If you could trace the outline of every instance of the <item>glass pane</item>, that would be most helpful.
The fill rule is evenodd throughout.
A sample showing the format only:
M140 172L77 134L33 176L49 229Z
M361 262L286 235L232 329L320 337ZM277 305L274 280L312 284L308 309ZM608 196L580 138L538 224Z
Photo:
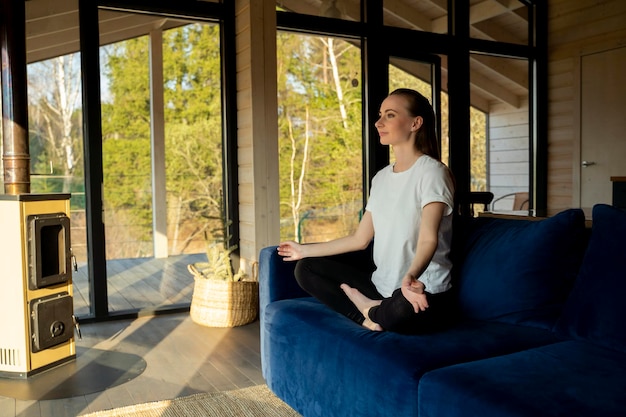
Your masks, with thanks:
M308 2L300 0L279 0L276 2L277 10L317 16L341 19L355 21L360 21L360 5L358 0L322 0L314 5Z
M83 141L81 75L79 46L78 13L76 5L55 3L54 14L52 9L39 7L33 2L26 2L25 7L27 32L26 37L26 46L28 94L29 141L31 172L31 193L70 193L70 226L72 250L78 265L78 271L72 273L74 312L79 317L91 316L86 242L87 238L85 207L84 158Z
M102 48L101 60L103 85L102 118L103 141L104 205L109 303L109 311L150 308L189 303L194 280L186 268L188 264L205 261L205 237L211 241L221 237L222 154L221 95L219 26L168 20L163 25L169 29L116 42ZM126 20L144 24L148 18L163 20L163 17L123 14ZM151 86L151 76L162 81Z
M383 17L385 25L390 26L418 30L426 32L439 33L447 33L447 22L448 16L447 5L447 1L419 0L410 2L393 0L383 0L384 13Z
M527 6L520 1L496 2L480 0L472 0L470 6L470 36L475 38L503 42L526 45L528 42L528 37L529 19L533 16L529 11L531 6Z
M520 209L519 205L514 205L515 197L521 198L519 193L529 193L529 151L530 147L528 61L519 59L512 59L481 55L471 55L471 77L472 119L471 153L472 163L472 190L478 191L487 190L494 194L493 210L504 211ZM487 133L483 136L482 131L488 127ZM527 204L523 209L529 210Z
M470 191L487 191L487 142L486 138L487 130L487 115L483 112L473 107L470 107L470 153L471 159L470 168L471 172L470 179Z
M389 70L389 90L390 92L398 88L410 88L419 92L429 99L432 105L432 97L433 91L432 82L432 64L430 63L398 58L391 58ZM448 119L448 98L446 93L441 92L440 97L441 114L437 116L441 125L441 147L440 149L443 162L447 164L449 160ZM393 159L393 153L390 151L390 158Z
M281 216L281 239L293 239L302 242L325 241L346 235L354 231L358 223L363 200L362 187L362 126L360 45L356 42L327 37L301 35L280 31L277 37L279 151Z
M71 193L70 206L70 223L72 251L76 258L79 269L73 273L74 311L76 315L82 317L90 315L90 293L87 262L84 169L84 163L81 100L80 53L73 53L32 63L27 66L29 110L30 153L31 159L31 193Z

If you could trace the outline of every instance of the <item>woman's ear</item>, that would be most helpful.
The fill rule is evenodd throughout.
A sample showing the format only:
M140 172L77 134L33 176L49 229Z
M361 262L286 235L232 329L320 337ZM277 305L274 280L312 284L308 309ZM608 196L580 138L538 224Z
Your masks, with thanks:
M411 131L415 131L419 130L423 123L423 119L421 116L417 116L414 120L411 129Z

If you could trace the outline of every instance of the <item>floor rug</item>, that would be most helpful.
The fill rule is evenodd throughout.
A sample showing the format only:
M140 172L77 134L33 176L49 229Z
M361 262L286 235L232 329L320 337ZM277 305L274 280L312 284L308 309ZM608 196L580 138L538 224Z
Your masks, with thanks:
M213 417L296 417L301 416L272 393L265 384L251 387L230 391L197 394L185 397L123 407L110 410L100 411L84 415L83 417L194 417L208 416Z

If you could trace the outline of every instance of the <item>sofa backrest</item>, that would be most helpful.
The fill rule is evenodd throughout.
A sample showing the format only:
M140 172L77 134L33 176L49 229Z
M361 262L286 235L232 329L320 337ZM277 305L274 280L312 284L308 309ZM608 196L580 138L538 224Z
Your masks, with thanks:
M453 258L454 264L454 281L462 317L477 320L489 320L551 329L559 316L565 301L573 285L586 245L588 233L585 229L584 213L578 209L570 209L543 220L526 220L491 218L487 217L465 220L454 228Z
M556 332L563 336L587 340L599 345L624 352L626 352L626 211L608 205L601 204L594 206L592 216L592 231L590 241L573 290L566 303L563 313L556 326Z

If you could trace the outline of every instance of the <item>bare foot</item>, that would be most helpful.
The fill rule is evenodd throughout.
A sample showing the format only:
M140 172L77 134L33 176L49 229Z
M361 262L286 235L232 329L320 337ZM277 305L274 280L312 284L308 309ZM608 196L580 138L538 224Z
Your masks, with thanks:
M365 317L365 321L363 322L363 326L371 330L379 331L383 330L381 326L370 319L368 314L371 307L380 305L382 301L380 300L373 300L364 295L357 289L351 287L346 284L341 284L340 287L357 308Z
M346 284L341 284L340 287L345 292L348 297L358 309L362 312L369 309L374 306L380 305L382 300L373 300L369 298L364 295L357 289L351 287Z
M366 316L365 315L365 319L362 325L362 326L370 330L375 331L383 331L383 328L378 324L374 322Z

